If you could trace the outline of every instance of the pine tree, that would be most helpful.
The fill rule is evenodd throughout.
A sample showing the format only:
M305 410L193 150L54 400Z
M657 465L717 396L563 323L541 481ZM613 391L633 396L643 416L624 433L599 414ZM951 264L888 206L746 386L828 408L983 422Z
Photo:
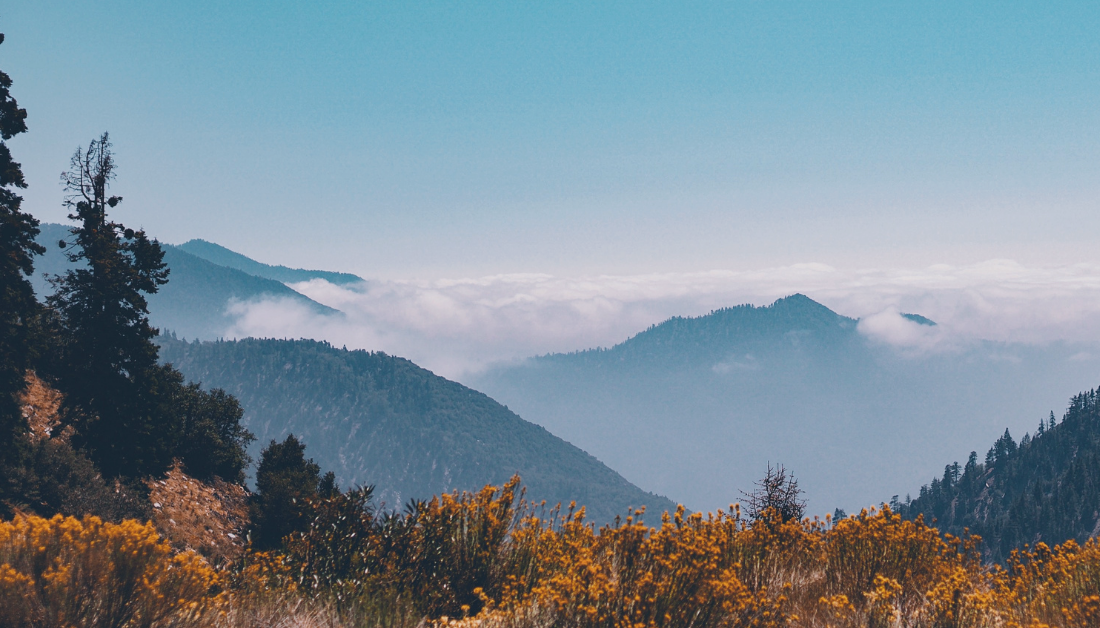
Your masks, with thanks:
M82 150L78 148L62 180L70 194L65 201L78 225L71 229L72 242L59 242L76 268L53 280L57 291L47 300L55 316L60 357L48 365L66 399L64 420L75 428L73 443L85 451L106 476L144 477L165 471L176 457L182 460L188 473L205 480L216 476L239 483L250 460L244 449L254 437L239 424L243 414L237 400L220 390L204 391L196 384L185 385L183 376L170 365L158 365L157 330L150 325L146 298L167 282L168 272L160 245L141 231L135 231L108 219L107 211L123 200L107 193L116 169L107 133Z
M978 465L978 459L976 451L972 451L969 455L966 465L964 469L964 475L969 476L973 474L977 471Z
M198 384L183 384L183 375L169 366L158 367L171 393L160 396L167 401L158 411L162 424L176 426L181 436L180 440L173 448L173 455L181 459L188 474L199 479L208 480L216 477L233 482L243 483L245 469L251 460L246 451L246 446L256 438L240 424L244 412L236 398L222 390L203 391Z
M990 450L984 465L978 464L976 453L970 456L962 480L953 485L947 481L949 473L922 487L918 499L906 504L900 513L908 519L923 515L926 520L936 519L941 530L960 536L968 530L981 536L986 559L1003 560L1013 549L1042 542L1052 545L1073 539L1082 544L1100 525L1100 388L1074 396L1060 424L1044 418L1042 436L1025 437L1016 445L1007 429Z
M78 149L72 158L70 170L61 176L69 195L64 203L72 212L69 218L80 223L71 229L74 242L59 242L76 267L54 281L57 292L47 300L60 320L62 341L61 360L56 373L66 398L66 418L77 430L76 442L86 449L105 475L144 475L158 472L170 465L172 446L181 434L157 422L155 394L171 384L157 368L157 346L151 341L158 331L149 324L146 297L166 282L168 274L159 242L107 219L107 211L123 200L118 196L108 196L109 185L116 172L109 136L105 133L85 150Z
M25 121L28 114L10 94L11 78L0 70L0 182L0 467L9 464L15 456L17 439L26 427L15 396L23 387L29 356L29 324L40 310L28 279L33 273L33 257L45 251L34 241L39 232L37 219L21 211L22 198L14 190L27 187L19 164L13 158L5 141L27 130ZM0 45L5 37L0 33Z
M304 529L308 525L309 501L317 499L320 490L330 494L336 490L335 479L330 473L322 480L319 466L304 456L305 446L291 433L281 444L273 440L262 452L256 476L257 491L250 506L253 527L251 535L253 546L262 550L278 548L285 536Z

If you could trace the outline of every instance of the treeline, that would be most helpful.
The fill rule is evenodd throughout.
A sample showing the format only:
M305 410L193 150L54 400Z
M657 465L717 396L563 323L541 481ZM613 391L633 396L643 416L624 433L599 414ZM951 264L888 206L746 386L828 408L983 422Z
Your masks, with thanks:
M190 383L173 367L158 363L157 330L150 325L146 298L167 282L169 273L160 244L145 233L111 220L107 214L123 200L109 191L117 170L107 133L76 151L62 179L66 195L63 202L74 224L66 238L52 245L62 247L74 268L51 278L52 292L41 302L30 283L36 257L46 250L34 240L39 235L39 221L23 210L19 190L27 186L19 163L15 161L5 141L27 131L27 113L10 93L11 78L0 71L0 276L0 510L5 516L16 510L47 514L98 514L112 520L144 515L143 478L163 473L178 459L192 477L242 482L249 460L244 446L253 438L240 424L242 410L236 399L220 390L206 391ZM51 434L34 434L19 403L29 380L38 378L62 394L57 426Z
M910 519L922 515L941 529L958 535L965 529L982 537L986 559L1002 561L1016 548L1041 542L1052 545L1071 540L1082 542L1097 534L1100 521L1100 392L1099 388L1074 396L1060 423L1052 414L1040 422L1034 435L1027 434L1017 443L1007 429L988 451L982 462L974 451L962 467L956 462L946 467L943 476L922 487L918 497L901 502L895 496L892 507Z

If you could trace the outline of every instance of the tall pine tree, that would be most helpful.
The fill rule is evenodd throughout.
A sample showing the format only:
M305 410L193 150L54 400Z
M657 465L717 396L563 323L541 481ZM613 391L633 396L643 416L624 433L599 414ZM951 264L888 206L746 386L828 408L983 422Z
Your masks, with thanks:
M168 271L159 242L107 218L107 209L116 207L123 198L107 194L115 172L115 163L107 133L73 154L70 169L61 178L68 194L65 203L78 225L71 229L73 242L59 242L76 267L55 279L56 292L47 300L58 316L62 346L56 372L66 399L66 420L76 428L76 443L87 451L105 475L137 476L159 472L168 466L179 434L159 417L158 395L173 387L157 364L158 347L152 342L158 331L149 324L146 296L153 294L167 281Z
M39 232L37 219L21 211L22 198L15 190L27 187L19 164L14 160L5 141L27 130L25 121L28 114L10 94L11 78L0 70L0 189L0 467L10 464L16 452L18 435L27 429L15 396L23 388L29 355L29 324L39 310L32 288L27 278L33 274L33 257L45 251L34 241ZM0 33L0 45L5 37Z
M168 281L161 246L142 231L135 231L108 219L107 211L123 200L108 191L116 170L107 133L74 154L69 171L61 175L71 219L79 223L71 229L71 240L59 243L75 267L53 281L57 291L48 298L58 349L49 369L65 397L64 421L75 428L73 443L85 451L106 476L138 477L159 474L179 458L190 473L204 480L215 476L240 482L249 459L244 449L254 437L240 425L242 411L236 399L220 390L204 391L196 384L185 384L183 376L170 365L158 364L158 347L152 340L159 332L149 324L147 297Z

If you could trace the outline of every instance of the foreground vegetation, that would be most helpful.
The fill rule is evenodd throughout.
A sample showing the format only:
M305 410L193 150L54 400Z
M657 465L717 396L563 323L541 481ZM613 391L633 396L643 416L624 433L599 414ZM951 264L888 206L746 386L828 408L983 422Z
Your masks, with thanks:
M1092 541L1015 552L1003 567L984 567L978 556L979 539L944 536L921 520L908 521L886 508L835 521L782 519L773 509L751 522L736 509L711 515L666 513L655 528L643 524L640 512L599 530L585 521L583 509L559 512L525 502L516 479L501 488L487 487L477 494L452 494L414 505L403 515L374 513L368 489L338 494L311 503L312 522L306 530L288 536L278 551L245 551L239 559L216 570L192 552L174 553L150 526L131 521L111 525L95 519L19 517L0 525L0 626L417 626L425 622L463 626L728 626L732 627L917 626L940 627L1023 626L1100 626L1100 545Z

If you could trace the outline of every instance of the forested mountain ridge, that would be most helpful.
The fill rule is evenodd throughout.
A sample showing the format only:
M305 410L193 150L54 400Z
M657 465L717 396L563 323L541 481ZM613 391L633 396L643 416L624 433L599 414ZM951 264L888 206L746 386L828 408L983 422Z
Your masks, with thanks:
M293 432L308 446L311 455L324 470L333 470L342 485L376 484L378 496L393 508L412 498L422 498L456 489L473 490L492 483L500 484L518 471L534 500L584 504L593 520L604 522L625 513L628 506L647 506L652 513L676 507L670 500L643 492L590 455L520 417L482 393L437 376L407 360L382 353L339 349L322 342L247 339L233 342L185 342L162 337L161 358L205 386L223 388L238 398L245 410L244 424L258 436L253 449Z
M812 349L851 341L858 321L838 314L802 294L797 294L776 300L770 305L758 307L748 304L714 310L705 316L695 317L675 316L655 325L608 349L592 349L566 354L552 354L535 358L535 362L566 362L611 363L641 360L691 360L726 357L732 351L746 351L764 344L784 343L794 349Z
M1032 420L1092 383L1098 353L1063 344L1031 345L978 341L912 349L891 344L865 325L803 295L791 295L767 306L741 305L694 317L674 317L642 331L609 348L546 355L489 369L462 380L548 430L592 453L646 490L673 495L695 510L708 511L732 502L772 463L783 463L801 480L812 512L859 509L879 496L917 489L922 481L942 469L943 458L964 459L969 451L991 441L1007 427L1021 434ZM937 337L952 333L922 315L899 313L889 324L911 337Z
M301 304L320 314L337 315L338 311L318 303L295 291L278 280L252 274L196 256L182 247L162 244L164 258L170 269L170 281L148 298L152 325L187 338L212 339L222 337L233 327L234 318L228 309L231 304L263 298L288 299ZM72 266L58 246L58 241L71 239L70 227L58 224L43 223L36 241L45 248L45 254L36 259L36 272L31 280L37 294L47 295L53 292L46 277L62 274Z
M282 265L271 265L260 262L215 243L200 239L194 239L176 246L181 250L219 265L239 270L254 276L261 277L287 283L292 283L320 279L336 284L346 284L364 282L362 278L348 273L290 268Z
M963 467L956 462L946 467L943 476L922 487L918 498L901 502L895 497L893 507L906 517L923 516L943 530L959 535L966 529L983 537L987 559L1003 560L1013 549L1042 542L1051 546L1073 539L1080 542L1100 534L1100 392L1099 388L1075 395L1059 424L1052 412L1048 420L1041 420L1035 435L1025 434L1018 445L1007 430L987 452L984 463L974 451Z

